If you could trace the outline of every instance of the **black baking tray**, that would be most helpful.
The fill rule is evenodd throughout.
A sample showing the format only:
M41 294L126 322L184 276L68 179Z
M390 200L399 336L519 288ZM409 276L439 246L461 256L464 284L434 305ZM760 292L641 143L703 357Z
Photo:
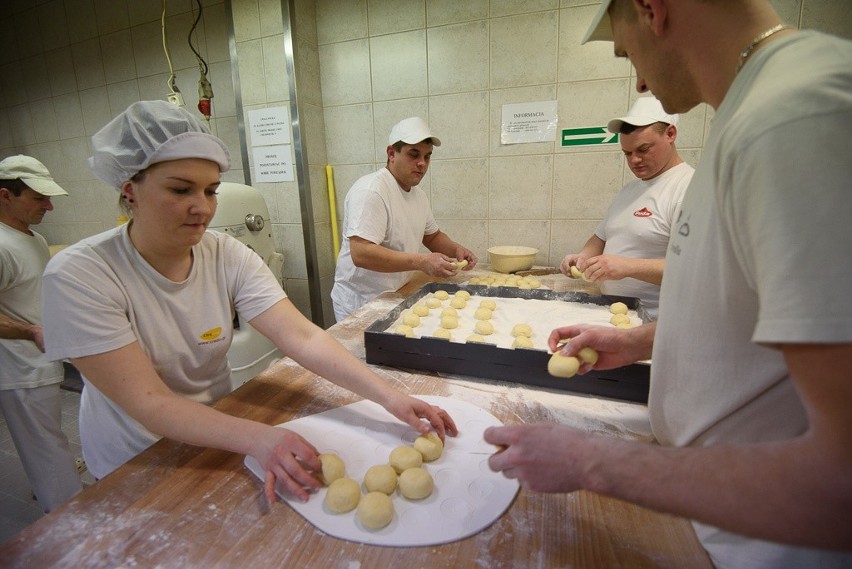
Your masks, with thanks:
M637 298L590 294L579 292L558 292L546 289L521 289L513 287L491 287L483 285L460 285L437 283L429 283L365 330L366 363L402 368L441 372L513 382L647 404L649 386L650 364L641 362L610 370L596 370L568 379L552 377L546 370L551 354L544 350L520 348L513 349L501 348L493 344L461 343L433 337L411 338L385 331L399 318L401 312L411 307L426 295L438 290L445 290L451 294L459 290L467 290L470 294L485 297L522 298L588 303L608 306L614 302L622 301L645 321L649 320L643 304Z

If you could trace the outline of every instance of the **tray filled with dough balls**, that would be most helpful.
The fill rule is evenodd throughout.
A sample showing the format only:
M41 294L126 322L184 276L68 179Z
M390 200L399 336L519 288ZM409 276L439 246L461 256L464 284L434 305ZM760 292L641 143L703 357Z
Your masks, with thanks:
M558 292L548 289L525 289L514 287L429 283L369 327L365 332L366 362L400 367L511 381L641 402L647 402L648 363L641 363L616 370L593 370L584 374L556 376L548 372L550 353L548 339L552 329L577 324L588 324L620 328L637 327L650 319L639 299L588 294L577 291Z

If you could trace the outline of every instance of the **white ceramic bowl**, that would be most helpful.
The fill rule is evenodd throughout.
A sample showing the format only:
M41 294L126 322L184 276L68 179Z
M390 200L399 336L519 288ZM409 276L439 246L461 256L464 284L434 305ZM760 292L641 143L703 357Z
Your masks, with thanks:
M505 245L492 247L488 251L492 270L504 273L510 273L530 269L534 262L538 249L524 246L512 246Z

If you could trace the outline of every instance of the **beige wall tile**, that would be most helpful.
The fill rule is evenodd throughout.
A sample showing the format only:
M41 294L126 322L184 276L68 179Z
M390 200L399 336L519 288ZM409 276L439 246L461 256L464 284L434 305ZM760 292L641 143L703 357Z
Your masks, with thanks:
M129 27L129 16L126 2L111 0L94 0L94 6L99 35L106 35Z
M592 235L599 221L577 220L572 219L568 220L553 219L551 231L550 253L546 265L559 267L563 258L567 255L579 252Z
M282 34L262 38L263 61L264 72L266 84L266 95L268 100L280 101L289 99L289 83L287 77L287 71L286 67L284 37Z
M95 87L106 85L100 42L98 38L93 38L79 43L73 44L71 48L73 67L77 83L77 88L83 90Z
M539 12L535 13L491 19L491 88L515 87L555 82L557 77L558 27L558 12Z
M426 33L422 30L407 32L371 38L369 43L370 47L370 66L373 90L373 99L378 101L383 100L426 96L427 89Z
M65 14L67 21L67 27L69 40L72 45L77 42L93 39L98 36L97 22L93 0L65 0Z
M233 27L235 40L239 43L260 38L260 15L257 0L232 0Z
M570 219L601 220L613 198L626 182L623 169L624 159L620 149L616 151L589 153L575 153L556 156L554 160L554 181L552 215L554 219Z
M489 219L534 219L543 220L550 219L553 183L553 156L549 155L515 156L493 158L489 159Z
M489 25L484 19L470 22L428 29L428 51L429 93L433 95L466 91L475 91L487 89L489 85Z
M367 104L326 108L325 119L326 144L329 157L334 157L334 162L341 164L352 164L370 162L375 152L373 145L372 107Z
M317 22L317 37L319 45L368 37L367 16L367 0L354 0L343 2L336 0L317 0L316 6Z
M322 45L318 47L320 76L322 87L322 102L324 106L330 106L369 102L372 97L372 90L370 78L370 45L368 39L359 39L349 41Z
M70 43L67 26L65 24L65 8L61 0L55 0L39 5L37 11L38 24L41 32L41 36L44 50L49 51L60 48L66 48Z
M51 95L50 81L44 54L39 54L22 61L22 73L23 85L28 101L34 101L49 98Z
M33 129L36 141L37 142L59 141L59 133L56 121L56 116L53 106L53 100L50 98L30 102L30 107L33 124Z
M120 31L106 35L100 36L101 50L103 57L104 75L106 83L114 83L135 78L137 77L130 29L125 29Z
M266 102L266 82L263 64L263 56L262 43L260 39L237 43L237 54L241 89L243 97L242 101L244 106L256 105Z
M429 119L430 127L441 140L440 155L442 159L475 157L487 155L488 143L488 91L475 92L429 97L430 115Z
M630 67L628 60L614 57L612 44L608 42L591 42L585 45L579 44L597 10L597 5L559 10L558 80L562 82L621 77L628 75Z
M488 239L488 221L484 219L436 219L437 222L442 231L455 241L471 250L477 257L479 262L485 263L487 259Z
M61 49L54 50L46 53L45 60L48 75L51 88L50 91L51 95L56 96L77 92L77 87L71 50L66 47Z
M432 209L436 218L445 219L488 219L489 192L488 162L484 157L475 159L449 160L433 160L429 169L432 179Z
M489 0L467 0L463 2L456 0L429 0L426 5L427 11L427 25L431 27L468 21L487 18L489 14Z
M812 0L802 0L803 4L802 10L801 29L816 29L828 32L852 40L852 6L848 1Z
M368 23L370 35L391 34L410 30L423 28L425 24L426 13L425 0L368 0Z
M558 0L491 0L490 7L490 14L492 18L516 14L546 10L551 10L557 8L559 4Z

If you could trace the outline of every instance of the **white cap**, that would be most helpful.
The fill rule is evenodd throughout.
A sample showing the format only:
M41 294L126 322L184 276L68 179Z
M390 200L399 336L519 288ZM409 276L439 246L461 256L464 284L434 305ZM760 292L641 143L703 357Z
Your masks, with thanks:
M210 133L206 125L183 108L162 100L134 102L92 137L93 155L88 162L93 173L100 179L116 188L120 188L122 184L144 169L158 162L190 158L199 158L216 162L221 173L230 169L230 154L224 142Z
M582 41L581 44L584 44L590 41L613 41L612 28L608 10L613 0L603 0L600 7Z
M407 144L417 144L427 139L431 139L433 146L441 146L440 140L432 134L427 123L421 117L410 117L398 122L391 130L389 137L389 144L392 145L398 142L403 142Z
M45 166L35 158L19 154L5 158L0 163L0 180L20 180L30 188L41 195L49 197L69 194L57 184Z
M607 129L613 133L619 133L625 123L634 126L646 126L657 122L661 122L677 126L679 115L666 113L657 97L650 96L648 97L641 97L636 100L628 112L626 116L613 119L608 122Z

